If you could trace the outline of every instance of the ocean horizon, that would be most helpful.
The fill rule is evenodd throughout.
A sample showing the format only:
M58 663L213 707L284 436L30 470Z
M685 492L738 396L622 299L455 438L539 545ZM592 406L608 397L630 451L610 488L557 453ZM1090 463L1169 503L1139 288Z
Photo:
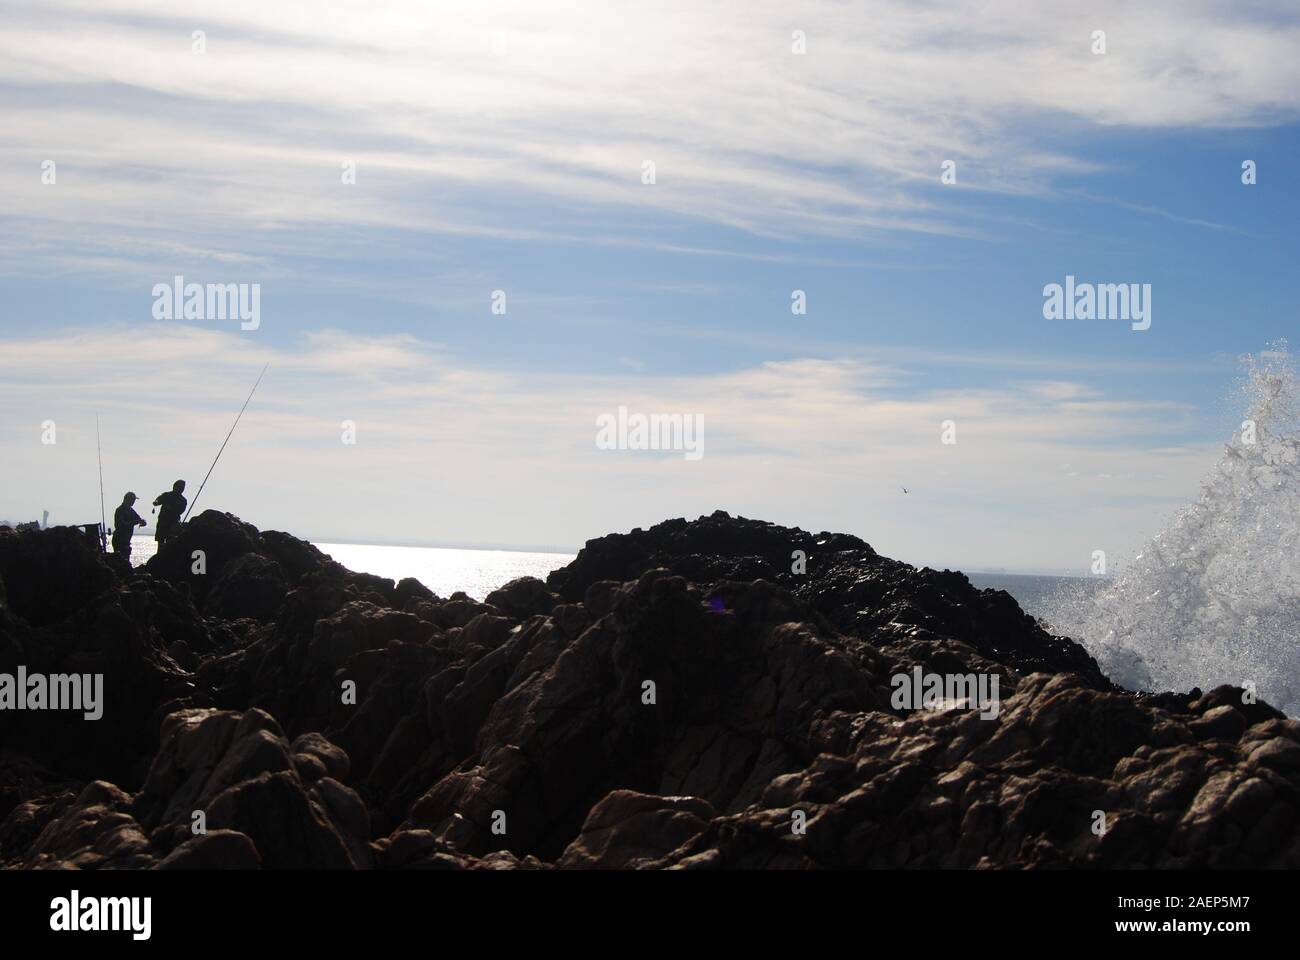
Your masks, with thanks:
M515 578L530 576L544 581L551 572L569 564L577 553L498 549L346 543L322 541L308 541L353 572L370 574L398 581L412 577L444 599L459 591L478 601ZM1004 590L1015 598L1024 611L1036 617L1044 616L1064 590L1081 588L1090 593L1108 578L1002 572L962 571L976 588ZM156 553L156 543L151 533L132 537L132 566L141 566Z
M353 572L370 574L398 581L407 578L414 578L444 599L461 591L480 602L494 590L516 578L529 576L544 580L550 572L568 564L577 554L511 550L357 544L317 541L307 541ZM133 536L131 561L133 566L142 566L156 553L156 542L151 534Z

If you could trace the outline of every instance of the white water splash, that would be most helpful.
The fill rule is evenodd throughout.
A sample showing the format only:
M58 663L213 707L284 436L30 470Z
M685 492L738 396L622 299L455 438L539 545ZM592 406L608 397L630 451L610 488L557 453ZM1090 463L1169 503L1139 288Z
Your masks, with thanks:
M1255 422L1253 445L1246 424L1236 432L1196 500L1144 549L1109 586L1093 595L1062 595L1046 615L1056 629L1081 640L1113 681L1132 689L1175 690L1252 682L1260 697L1292 716L1300 715L1300 417L1300 385L1284 340L1248 361L1244 389L1248 421Z

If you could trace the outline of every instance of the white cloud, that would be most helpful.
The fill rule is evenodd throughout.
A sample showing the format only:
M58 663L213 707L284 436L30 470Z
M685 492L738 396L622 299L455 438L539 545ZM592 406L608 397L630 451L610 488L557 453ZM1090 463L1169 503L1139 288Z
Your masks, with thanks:
M1215 445L1171 447L1165 438L1178 431L1188 411L1169 403L1093 399L1083 383L923 391L899 400L890 388L909 371L860 360L794 359L713 375L556 375L491 371L453 362L436 346L409 336L370 337L324 331L286 349L264 346L255 338L203 328L159 325L0 341L0 446L5 450L7 511L27 515L47 508L62 522L95 513L94 414L103 419L108 487L163 489L177 476L201 477L263 362L271 368L209 487L202 505L232 510L261 526L347 539L574 545L610 530L723 508L781 522L860 533L884 551L915 560L1007 566L1082 563L1097 546L1128 545L1154 522L1150 504L1193 495ZM705 423L705 458L595 449L595 417L623 405L635 412L701 414ZM40 444L40 423L53 418L61 431L55 448ZM940 422L950 418L958 424L957 446L940 444ZM357 422L358 444L340 443L343 420ZM912 491L905 503L895 502L902 485Z
M1253 4L1247 21L1239 4L1180 0L1145 3L1099 2L1077 9L1027 0L999 3L843 3L643 4L491 2L342 4L303 0L154 3L150 0L44 0L10 4L0 43L0 83L9 85L0 114L7 142L0 150L0 207L22 231L37 223L64 240L92 225L190 238L201 223L208 247L231 256L276 256L285 228L337 223L504 236L587 235L538 214L525 224L475 208L479 195L518 209L530 203L722 223L769 237L896 230L970 234L977 226L934 187L941 159L957 159L962 189L1041 192L1058 173L1087 171L1089 165L1054 148L1047 132L1064 119L1096 124L1231 126L1295 118L1300 107L1300 19L1291 4ZM39 185L39 161L62 162L57 189ZM339 163L347 157L360 164L355 189L339 185ZM1107 31L1108 54L1094 57L1089 49L1093 29ZM207 54L190 53L192 29L207 31ZM808 54L791 54L792 29L808 34ZM644 159L657 163L657 185L639 183Z

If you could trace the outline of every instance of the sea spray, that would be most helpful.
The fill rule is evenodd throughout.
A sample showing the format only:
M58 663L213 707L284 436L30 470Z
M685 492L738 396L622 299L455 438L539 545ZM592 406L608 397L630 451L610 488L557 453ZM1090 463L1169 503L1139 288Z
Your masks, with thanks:
M1061 595L1051 604L1046 617L1057 629L1082 641L1112 680L1132 689L1169 690L1207 689L1222 684L1253 685L1259 696L1293 716L1300 716L1300 417L1300 382L1284 341L1246 361L1246 417L1192 505L1188 507L1105 587L1090 596L1081 591Z

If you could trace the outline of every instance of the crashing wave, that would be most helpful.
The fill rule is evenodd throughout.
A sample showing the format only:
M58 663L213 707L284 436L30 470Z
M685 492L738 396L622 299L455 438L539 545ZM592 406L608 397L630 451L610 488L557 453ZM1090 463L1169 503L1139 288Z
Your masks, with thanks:
M1185 690L1222 684L1253 685L1259 696L1293 716L1300 715L1300 430L1298 380L1285 341L1246 361L1246 417L1196 499L1105 587L1089 597L1081 591L1058 597L1048 617L1061 631L1081 639L1112 680L1132 689Z

